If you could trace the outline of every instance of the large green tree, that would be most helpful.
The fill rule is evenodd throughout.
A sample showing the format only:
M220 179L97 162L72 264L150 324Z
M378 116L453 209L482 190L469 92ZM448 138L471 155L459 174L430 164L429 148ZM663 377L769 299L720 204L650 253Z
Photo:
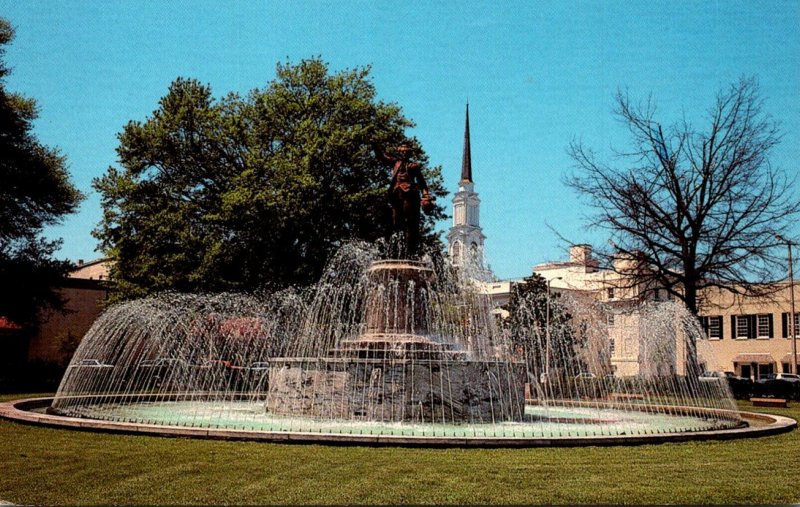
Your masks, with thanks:
M5 47L14 39L14 29L7 20L0 18L0 287L0 315L20 324L29 325L36 323L39 310L46 306L60 306L60 301L54 289L71 265L67 262L54 259L53 255L61 241L45 239L42 234L44 227L59 222L63 216L75 210L82 196L70 181L64 157L58 150L41 144L32 131L38 112L35 100L6 90L5 78L10 72L4 61Z
M143 122L131 121L119 136L119 168L113 167L93 184L102 196L104 219L95 232L106 254L116 262L111 273L121 299L166 289L186 291L252 290L265 285L305 284L317 280L330 253L350 238L374 240L384 235L388 221L387 189L391 175L372 149L377 144L390 148L405 139L405 129L413 126L397 105L379 101L367 67L332 73L324 61L315 59L277 65L277 78L262 89L255 89L245 96L231 94L216 100L209 86L182 77L173 82L156 111ZM411 140L434 196L446 196L439 167L431 168L418 142ZM423 232L432 239L434 221L445 216L439 205L424 221Z

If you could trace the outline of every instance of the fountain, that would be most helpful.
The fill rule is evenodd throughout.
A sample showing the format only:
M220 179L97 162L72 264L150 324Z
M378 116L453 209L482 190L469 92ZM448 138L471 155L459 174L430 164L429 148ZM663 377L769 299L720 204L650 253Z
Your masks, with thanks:
M700 360L713 364L703 334L692 318L675 303L650 304L637 309L636 340L640 372L627 377L609 376L608 334L602 305L566 296L555 302L573 317L566 323L557 321L550 334L550 376L542 378L547 333L535 325L513 334L502 328L491 313L490 301L474 284L440 262L384 259L374 245L352 244L340 249L313 291L288 290L256 296L228 294L198 295L167 293L110 307L96 322L80 344L54 398L36 412L0 408L1 415L44 423L127 431L229 438L441 445L572 445L646 442L691 438L726 438L744 431L774 432L791 428L794 421L748 429L725 383L704 382L675 370L689 340L676 330L684 329L693 334ZM522 343L512 336L528 337Z
M573 318L550 329L550 376L542 381L545 331L534 326L524 331L528 341L518 342L494 320L489 299L473 283L432 259L409 261L383 258L374 245L350 244L340 250L313 291L288 290L259 296L163 294L110 307L98 320L80 344L56 394L43 413L25 413L41 422L140 432L255 439L451 445L561 445L659 441L672 438L707 438L727 432L748 431L725 383L703 382L674 370L688 340L675 330L684 327L694 334L700 359L711 363L701 329L674 303L651 304L636 310L640 372L630 377L603 376L609 367L604 309L596 303L564 297L552 306L562 305Z
M523 391L524 379L522 366L503 359L472 360L469 352L444 339L436 340L430 333L429 324L435 275L432 268L419 261L401 260L379 260L371 263L365 272L364 332L341 340L322 357L275 358L271 360L266 411L280 415L300 415L336 419L357 419L369 421L390 421L458 423L481 423L502 420L521 420L524 406Z
M724 381L704 382L683 367L688 349L695 349L700 362L715 364L697 320L676 303L651 304L632 310L630 329L623 329L616 354L635 366L635 373L613 374L605 308L595 302L565 296L546 304L562 317L545 322L535 316L541 301L523 301L519 312L530 317L509 329L496 320L490 300L477 283L433 254L405 259L385 254L395 248L355 242L342 247L329 263L316 287L303 291L286 290L257 296L229 294L199 295L167 293L110 307L93 325L77 349L54 398L0 405L1 416L46 424L142 433L223 438L428 445L601 445L695 438L729 438L734 435L785 431L797 424L779 416L757 428L747 427ZM399 220L396 205L395 221L405 226L406 250L415 251L414 214ZM408 158L395 159L395 177Z

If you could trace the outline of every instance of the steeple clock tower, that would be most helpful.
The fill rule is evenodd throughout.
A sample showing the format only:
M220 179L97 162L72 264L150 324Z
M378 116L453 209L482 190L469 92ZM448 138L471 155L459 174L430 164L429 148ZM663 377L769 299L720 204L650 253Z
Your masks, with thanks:
M480 278L491 278L491 274L483 266L483 249L485 237L479 224L479 211L480 199L474 189L472 173L469 120L469 107L467 102L466 109L465 129L461 175L458 190L453 199L453 225L447 235L449 247L449 256L453 265L468 269Z

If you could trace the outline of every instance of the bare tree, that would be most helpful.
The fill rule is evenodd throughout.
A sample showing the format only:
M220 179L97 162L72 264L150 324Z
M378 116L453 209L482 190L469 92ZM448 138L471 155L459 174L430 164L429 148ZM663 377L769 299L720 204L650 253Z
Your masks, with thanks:
M763 110L757 82L752 78L744 78L717 94L716 104L708 111L706 130L697 130L685 119L665 127L655 119L656 108L652 99L634 105L629 96L621 92L617 94L618 115L632 135L632 150L616 153L615 166L601 162L592 150L579 142L572 142L569 149L578 171L565 182L585 197L595 212L590 218L590 224L608 230L614 251L604 253L609 257L623 255L640 267L625 273L637 287L664 287L696 314L699 306L698 292L709 286L739 293L755 293L785 268L785 260L776 248L776 234L787 234L800 212L800 202L793 193L795 181L769 163L769 154L781 138L777 126Z

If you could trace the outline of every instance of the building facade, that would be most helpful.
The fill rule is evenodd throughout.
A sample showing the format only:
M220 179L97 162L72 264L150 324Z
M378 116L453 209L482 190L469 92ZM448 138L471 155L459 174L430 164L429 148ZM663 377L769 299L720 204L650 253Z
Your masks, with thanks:
M702 345L708 352L701 367L710 371L731 371L738 375L756 380L770 374L791 371L792 339L791 319L794 314L794 336L800 334L800 313L792 314L789 282L784 282L765 288L762 296L744 296L719 288L707 288L700 292L699 320L707 339ZM635 286L625 274L627 261L618 258L613 269L601 269L589 245L577 245L570 248L569 260L540 264L534 267L534 271L544 277L554 290L575 291L589 294L605 306L612 371L615 375L626 376L647 373L685 374L686 370L686 341L680 325L675 327L674 363L657 365L658 372L644 371L652 366L644 346L647 332L647 323L642 314L642 303L670 301L672 297L665 288Z
M607 331L605 344L593 344L593 349L597 351L604 347L610 363L608 372L590 372L626 376L646 374L660 375L664 374L683 373L685 366L682 356L683 348L677 339L674 353L666 355L662 354L660 361L654 361L647 348L647 322L642 317L642 303L668 301L670 297L667 291L632 284L625 272L636 268L636 262L621 257L614 261L614 269L603 269L597 259L593 257L591 244L579 244L570 246L568 260L544 263L534 266L533 271L543 277L553 290L581 295L584 299L600 303L592 309L604 320ZM596 338L603 333L594 333Z
M718 363L706 366L711 370L732 371L741 376L756 379L775 373L787 373L791 371L791 356L792 342L790 321L792 313L791 293L788 281L771 286L762 297L744 296L716 288L703 290L700 311L700 319ZM800 322L800 314L794 313L794 334L796 339Z
M62 311L46 310L41 317L38 330L30 336L27 346L27 361L66 365L80 341L103 310L103 303L108 295L108 289L104 282L108 279L109 264L107 260L102 259L86 263L79 261L75 269L71 271L68 277L58 289L59 295L64 301L64 307Z

